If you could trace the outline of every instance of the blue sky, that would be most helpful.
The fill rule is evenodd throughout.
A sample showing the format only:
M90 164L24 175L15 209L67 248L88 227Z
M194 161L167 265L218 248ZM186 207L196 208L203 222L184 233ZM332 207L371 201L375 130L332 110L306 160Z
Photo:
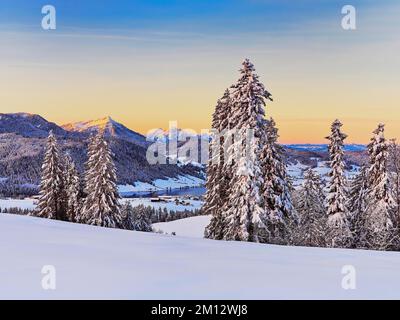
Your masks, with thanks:
M295 1L285 0L182 0L120 0L116 1L104 0L53 0L49 1L33 0L2 0L0 7L1 24L9 24L25 26L37 25L38 13L43 5L52 4L57 8L59 20L63 27L102 28L130 28L158 30L162 28L178 31L189 31L210 33L214 32L255 31L272 31L284 28L290 28L307 20L319 19L323 17L329 19L336 16L346 1L326 0L299 0ZM354 0L350 3L361 9L377 3L377 1L365 0ZM380 5L393 2L389 0L379 1Z
M340 117L349 136L349 142L367 142L371 132L379 121L387 123L388 135L400 137L400 110L397 102L400 79L399 37L400 31L400 4L398 0L355 0L347 1L325 0L185 0L122 0L116 1L94 0L0 0L0 106L3 113L21 111L41 114L50 120L60 123L99 118L109 115L133 129L144 133L153 128L168 128L168 121L178 121L178 125L198 131L203 128L208 128L215 103L227 87L236 81L241 62L245 57L252 60L262 81L273 94L274 102L267 105L267 115L274 117L280 127L281 141L288 143L299 143L323 142L332 120ZM341 26L341 7L350 3L357 9L357 31L344 31ZM47 4L55 5L57 12L57 29L52 31L41 30L41 7Z

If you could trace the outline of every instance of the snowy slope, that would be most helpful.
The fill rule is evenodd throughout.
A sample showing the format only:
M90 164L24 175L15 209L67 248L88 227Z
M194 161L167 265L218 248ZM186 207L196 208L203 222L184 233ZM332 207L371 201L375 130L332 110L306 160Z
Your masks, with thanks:
M339 298L345 299L358 298L400 298L399 253L392 253L346 250L272 246L251 243L225 242L101 228L29 217L0 214L0 254L2 261L0 268L0 298L27 298L52 299L67 298L178 299L222 299ZM344 290L341 286L342 277L341 270L344 265L353 265L357 271L357 290ZM56 290L43 290L41 286L43 265L53 265L56 269Z
M196 238L204 238L204 233L205 227L209 224L210 220L210 216L197 216L193 217L167 222L157 223L153 224L153 229L156 231L161 231L167 234L172 234L174 231L177 236Z

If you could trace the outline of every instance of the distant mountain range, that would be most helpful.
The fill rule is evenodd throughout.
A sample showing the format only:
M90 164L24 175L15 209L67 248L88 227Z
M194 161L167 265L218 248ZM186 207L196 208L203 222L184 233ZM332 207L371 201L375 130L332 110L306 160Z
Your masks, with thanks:
M146 158L147 147L151 142L146 141L146 137L130 129L108 117L98 120L68 124L61 126L51 122L38 115L26 113L15 113L11 114L0 114L0 193L23 193L26 189L30 189L39 183L42 163L47 137L50 130L57 136L61 149L71 155L80 171L83 172L86 159L87 142L90 134L103 129L106 137L109 142L117 169L118 184L132 184L138 181L151 182L157 179L164 179L187 175L198 177L204 177L204 170L197 166L189 164L173 165L150 165Z
M130 129L109 117L96 120L66 124L61 126L48 121L39 115L26 113L14 113L10 114L0 114L0 194L11 188L15 193L38 184L40 180L41 166L48 134L51 129L58 138L62 150L69 153L75 161L79 169L83 172L86 159L87 142L90 135L99 130L103 130L112 150L117 169L118 184L133 184L138 181L150 183L157 179L173 178L184 175L191 175L197 177L204 177L205 167L198 163L181 161L178 165L150 165L146 158L147 147L156 140L168 141L177 134L181 137L197 137L198 140L182 141L177 144L181 147L190 148L192 143L201 142L204 148L204 141L209 141L210 137L206 134L200 135L188 130L177 130L175 135L161 129L156 129L147 137ZM287 151L287 158L290 163L300 163L311 166L316 165L318 161L328 160L327 144L289 144L284 146ZM365 146L353 144L345 146L347 165L359 165L365 158Z
M149 132L146 137L147 141L167 141L173 139L178 139L178 141L183 141L187 139L195 137L204 140L208 140L210 139L210 135L206 133L199 134L192 130L186 129L181 129L179 128L175 130L164 130L160 128L156 129L154 129Z
M53 123L46 120L42 117L38 115L34 114L24 113L12 113L8 114L0 113L0 134L7 133L14 133L24 137L37 138L43 138L47 137L50 130L52 130L58 136L69 137L74 136L74 134Z

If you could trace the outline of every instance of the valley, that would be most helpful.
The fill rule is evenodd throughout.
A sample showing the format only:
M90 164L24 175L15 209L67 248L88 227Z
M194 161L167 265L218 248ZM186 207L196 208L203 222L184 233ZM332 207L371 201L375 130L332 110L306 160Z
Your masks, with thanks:
M205 166L198 163L187 162L183 159L177 164L149 164L146 158L146 149L154 139L169 139L169 131L155 130L148 139L143 135L132 130L109 117L105 117L97 120L60 125L50 122L38 115L26 113L14 113L12 114L0 114L0 194L4 197L17 197L32 196L37 194L46 139L49 131L53 130L59 141L62 151L70 154L80 172L84 171L88 138L99 130L103 130L112 150L114 160L117 170L117 176L121 197L136 197L171 194L172 190L179 195L186 195L183 189L204 186ZM295 145L285 145L288 168L291 177L295 186L301 184L303 171L308 167L312 167L322 174L326 172L325 168L328 157L326 145L321 144L317 145L309 144ZM365 146L351 144L345 146L346 158L346 171L350 173L355 171L365 158ZM199 147L208 149L207 136L203 134L198 136ZM180 141L180 147L185 148L185 143ZM186 143L193 144L193 138Z

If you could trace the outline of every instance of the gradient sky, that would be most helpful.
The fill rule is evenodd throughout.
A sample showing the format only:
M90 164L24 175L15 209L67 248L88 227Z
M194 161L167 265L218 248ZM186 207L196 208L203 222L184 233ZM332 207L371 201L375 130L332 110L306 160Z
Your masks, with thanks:
M134 130L144 133L153 128L167 128L169 120L177 120L180 127L198 130L210 127L211 116L216 102L226 88L237 80L241 61L247 56L254 63L261 80L273 95L275 101L267 105L267 115L274 117L280 129L281 143L323 143L332 121L338 117L344 124L343 130L349 135L348 142L365 143L378 122L387 123L387 137L400 137L400 106L398 101L400 80L400 4L398 0L369 1L365 0L338 1L334 0L220 0L216 1L202 0L120 0L116 1L94 0L0 0L0 112L23 112L37 113L58 124L111 116ZM346 4L353 4L357 10L357 31L346 31L341 28L341 7ZM41 7L46 4L53 4L57 10L57 30L45 31L41 29Z

